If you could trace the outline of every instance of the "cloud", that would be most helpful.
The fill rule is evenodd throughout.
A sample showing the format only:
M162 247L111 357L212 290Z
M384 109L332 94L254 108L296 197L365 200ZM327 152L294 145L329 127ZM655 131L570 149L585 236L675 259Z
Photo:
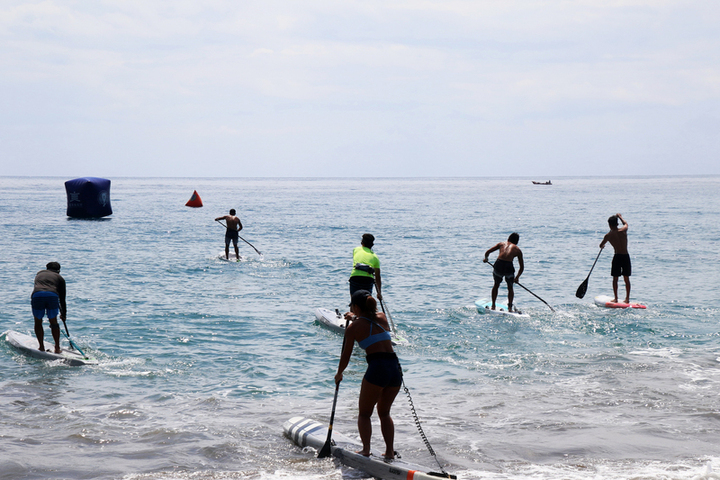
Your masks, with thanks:
M76 174L205 176L226 175L356 175L358 162L368 166L369 174L391 176L584 174L613 171L652 175L661 160L663 173L686 173L679 159L691 155L695 173L718 174L720 169L712 151L720 133L712 119L720 117L720 35L716 32L720 9L714 2L644 1L355 1L179 2L93 1L4 2L0 9L0 63L3 97L0 101L0 160L5 174ZM706 128L684 128L701 123Z

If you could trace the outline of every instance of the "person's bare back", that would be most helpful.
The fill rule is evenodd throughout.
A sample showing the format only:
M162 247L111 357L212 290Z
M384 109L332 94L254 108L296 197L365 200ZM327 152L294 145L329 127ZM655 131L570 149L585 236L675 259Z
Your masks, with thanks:
M627 236L628 224L619 213L615 216L622 222L622 226L618 227L614 225L610 225L611 230L605 235L600 245L601 250L605 245L606 243L610 243L613 247L616 254L628 254L627 246L628 244Z
M497 243L496 247L499 249L498 260L502 260L511 262L517 257L522 255L521 249L516 245L508 241Z

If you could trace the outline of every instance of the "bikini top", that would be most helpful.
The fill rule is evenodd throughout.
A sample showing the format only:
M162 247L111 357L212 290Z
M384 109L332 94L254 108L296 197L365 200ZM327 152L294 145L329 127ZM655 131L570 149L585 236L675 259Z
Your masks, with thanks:
M391 340L391 335L389 331L385 330L382 326L375 322L365 317L359 317L367 320L371 323L369 334L367 338L361 341L358 341L358 345L365 350L370 346L378 342L387 340ZM377 326L384 331L382 332L372 335L373 326Z

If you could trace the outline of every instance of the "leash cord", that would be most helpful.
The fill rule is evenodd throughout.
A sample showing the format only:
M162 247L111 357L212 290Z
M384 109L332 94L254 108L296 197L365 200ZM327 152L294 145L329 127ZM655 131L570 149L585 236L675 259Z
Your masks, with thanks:
M449 474L445 471L439 460L426 435L423 430L418 416L411 396L409 390L406 386L403 379L402 385L409 402L410 408L416 425L419 433L429 452L434 458L446 478L451 478Z

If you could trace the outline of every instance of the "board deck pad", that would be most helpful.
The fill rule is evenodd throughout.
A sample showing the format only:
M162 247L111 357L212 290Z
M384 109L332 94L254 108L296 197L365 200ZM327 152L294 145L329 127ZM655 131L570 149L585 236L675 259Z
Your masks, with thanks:
M492 301L484 298L478 299L475 303L478 313L485 314L490 314L510 316L519 317L529 317L529 315L520 311L519 313L518 311L508 312L507 305L496 301L496 308L494 311L491 307L492 305Z
M59 354L54 353L54 342L50 336L48 343L48 337L45 338L45 348L52 350L43 352L38 349L39 345L37 337L10 330L5 333L6 341L23 354L35 358L46 360L60 360L72 366L91 365L98 365L97 359L89 358L87 359L78 352L72 349L61 341L62 352Z
M331 455L345 465L362 471L374 477L389 480L436 480L440 478L456 478L453 476L447 477L441 473L432 472L426 467L410 463L398 458L391 460L385 461L381 454L371 450L371 457L366 457L355 452L361 450L362 446L358 442L339 433L333 429L331 451ZM314 420L298 416L287 420L283 426L284 434L299 447L311 447L319 452L326 442L328 430L326 426Z
M608 308L627 309L625 308L640 309L646 309L647 307L642 304L635 303L613 302L613 297L605 295L601 295L594 298L594 303L598 306Z

